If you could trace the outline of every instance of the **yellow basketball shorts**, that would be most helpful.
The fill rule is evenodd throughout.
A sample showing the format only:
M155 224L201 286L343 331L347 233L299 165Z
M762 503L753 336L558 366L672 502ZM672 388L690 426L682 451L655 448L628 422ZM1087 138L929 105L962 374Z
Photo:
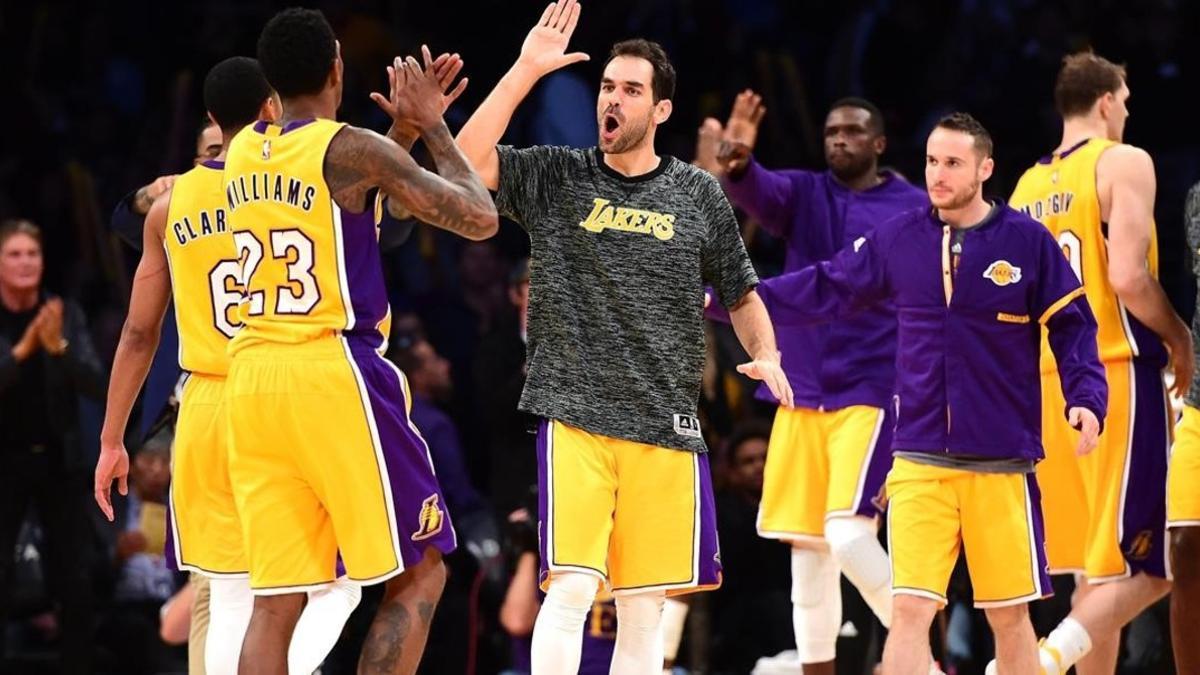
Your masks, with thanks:
M245 347L234 355L227 383L231 479L246 542L252 589L258 594L301 592L321 587L336 579L339 551L347 578L366 584L387 580L418 561L430 545L447 554L455 548L455 536L427 446L409 417L409 393L404 375L368 345L348 337L331 337L295 345L259 345Z
M1046 457L1037 467L1038 480L1043 489L1043 506L1046 519L1047 551L1052 573L1083 573L1091 584L1123 579L1142 571L1157 577L1168 577L1166 534L1166 488L1173 419L1161 371L1156 366L1136 361L1105 362L1110 404L1098 447L1083 458L1075 455L1080 434L1067 424L1060 380L1056 374L1042 374L1043 427L1042 439Z
M965 553L977 607L984 608L1021 604L1053 594L1046 562L1037 478L1032 474L993 474L924 465L902 458L896 458L886 480L889 551L892 565L893 593L927 597L945 605L947 586L961 548Z
M1185 404L1181 420L1175 428L1175 442L1171 452L1167 495L1167 521L1169 527L1200 526L1200 410Z
M882 511L879 499L886 475L892 464L891 446L894 416L883 409L867 406L853 406L833 411L781 407L777 410L770 438L764 474L764 486L757 524L760 537L787 540L823 540L824 524L828 518L842 516L877 517Z
M713 589L721 584L721 567L708 456L593 434L556 420L542 421L538 433L540 581L545 590L552 574L564 571L585 572L610 583L613 593L665 590L670 595Z
M245 577L248 573L241 526L229 478L226 412L224 405L226 378L199 374L189 374L183 385L172 453L172 476L169 497L169 513L165 554L168 562L176 569L214 577Z

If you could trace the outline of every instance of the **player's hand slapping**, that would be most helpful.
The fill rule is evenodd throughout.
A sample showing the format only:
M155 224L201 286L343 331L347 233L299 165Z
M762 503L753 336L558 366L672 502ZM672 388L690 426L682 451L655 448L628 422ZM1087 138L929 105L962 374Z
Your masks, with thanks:
M589 60L589 56L582 52L565 53L570 39L577 25L582 7L577 0L559 0L548 5L538 23L528 34L523 44L517 63L530 69L539 77L571 64Z
M1077 456L1083 456L1089 453L1097 447L1100 430L1100 425L1096 416L1091 410L1081 407L1071 407L1068 412L1068 422L1074 428L1080 431L1081 437L1076 449Z
M747 88L737 96L730 116L725 125L721 143L717 157L726 172L736 175L745 170L756 143L758 130L766 111L760 95Z
M790 408L794 407L794 395L786 376L782 370L779 353L777 351L773 358L760 358L737 366L737 371L753 379L763 381L768 387L771 392L779 401L781 405Z
M415 138L423 130L431 128L441 123L444 112L460 96L467 86L468 79L464 78L451 89L451 85L462 69L463 63L458 54L443 54L433 59L427 46L422 45L423 68L414 57L397 57L387 69L389 81L389 97L373 91L370 96L393 120L393 133L402 136Z

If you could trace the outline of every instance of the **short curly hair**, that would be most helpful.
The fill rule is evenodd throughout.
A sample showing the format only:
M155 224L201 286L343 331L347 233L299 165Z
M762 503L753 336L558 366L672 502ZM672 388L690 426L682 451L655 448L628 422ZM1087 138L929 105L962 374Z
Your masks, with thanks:
M278 13L264 27L257 43L257 58L267 79L281 97L287 98L318 93L323 87L337 57L336 39L332 28L320 11L300 8L290 8Z
M222 130L234 131L255 121L264 102L271 96L272 90L257 61L249 57L235 56L221 61L209 71L204 81L203 94L205 107Z

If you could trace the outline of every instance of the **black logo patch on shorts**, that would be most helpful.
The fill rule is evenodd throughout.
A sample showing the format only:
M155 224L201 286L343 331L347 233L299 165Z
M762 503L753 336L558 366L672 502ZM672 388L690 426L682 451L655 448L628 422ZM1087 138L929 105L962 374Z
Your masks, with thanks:
M697 438L702 438L699 419L694 416L688 415L674 414L674 429L677 434Z

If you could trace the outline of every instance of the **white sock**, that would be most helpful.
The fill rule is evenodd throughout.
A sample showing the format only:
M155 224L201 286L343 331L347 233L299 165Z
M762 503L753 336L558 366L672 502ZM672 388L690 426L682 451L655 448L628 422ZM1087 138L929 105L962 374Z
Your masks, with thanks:
M617 619L617 635L610 670L610 675L656 675L662 672L664 659L662 624L665 591L650 592L618 595L615 599Z
M863 517L843 517L830 519L825 526L825 537L830 546L832 554L844 574L858 590L865 601L886 628L890 628L892 608L891 578L890 563L886 552L877 539L877 526L874 521Z
M343 577L327 588L309 593L307 603L296 625L289 648L288 657L289 675L310 675L319 668L340 637L345 623L361 600L361 586Z
M1087 654L1092 649L1092 641L1085 628L1076 620L1069 617L1061 622L1047 637L1043 646L1043 651L1054 650L1050 653L1056 658L1061 672L1065 672Z
M664 659L674 661L677 657L686 622L689 606L686 602L667 598L663 608L663 617L662 621L663 633Z
M205 675L237 675L241 649L253 609L254 600L248 578L212 578L209 582L210 595L209 604L209 623L205 645Z
M835 658L837 638L841 625L842 609L840 583L840 571L829 552L793 547L792 552L792 582L793 624L800 664L811 664L828 662Z
M546 596L536 619L532 638L531 653L532 675L574 675L578 672L581 656L583 629L598 588L598 579L590 574L577 572L558 572L552 576Z

